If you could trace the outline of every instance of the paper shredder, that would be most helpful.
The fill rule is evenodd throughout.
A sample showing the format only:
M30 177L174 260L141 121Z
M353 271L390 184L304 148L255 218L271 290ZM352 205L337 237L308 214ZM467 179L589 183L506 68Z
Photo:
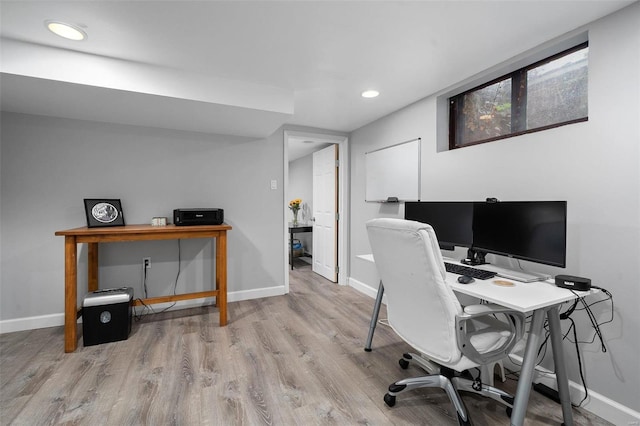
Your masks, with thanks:
M121 288L105 289L92 292L85 295L82 306L83 330L83 340L84 346L88 346L128 339L132 323L133 288L129 287L123 287Z

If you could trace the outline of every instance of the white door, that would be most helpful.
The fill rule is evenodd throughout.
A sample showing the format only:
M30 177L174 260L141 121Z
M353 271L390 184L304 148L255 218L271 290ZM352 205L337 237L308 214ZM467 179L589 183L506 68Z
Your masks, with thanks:
M338 208L337 195L338 181L337 176L338 145L332 145L319 151L313 153L313 215L314 219L313 232L313 261L312 270L333 282L337 282L337 218Z

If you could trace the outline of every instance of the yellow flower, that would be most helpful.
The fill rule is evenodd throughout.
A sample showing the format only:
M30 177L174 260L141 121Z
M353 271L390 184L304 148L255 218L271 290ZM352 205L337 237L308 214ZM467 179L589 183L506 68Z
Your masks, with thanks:
M289 208L293 210L294 211L296 211L300 209L300 206L302 202L302 200L298 198L294 199L289 202Z

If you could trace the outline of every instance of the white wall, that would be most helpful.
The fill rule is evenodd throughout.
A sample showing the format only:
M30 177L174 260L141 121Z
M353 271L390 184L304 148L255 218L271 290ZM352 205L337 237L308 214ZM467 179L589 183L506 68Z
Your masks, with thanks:
M363 224L373 217L403 217L403 205L364 203L364 152L418 137L422 137L422 200L482 200L489 196L504 200L568 200L568 230L567 265L565 269L538 266L523 262L524 268L589 277L595 285L609 289L614 295L615 307L613 323L602 326L607 346L607 353L600 352L600 344L581 345L587 382L590 389L636 412L640 411L640 361L640 317L637 312L640 305L640 116L640 36L637 24L640 20L640 5L636 3L622 11L589 25L589 121L545 131L447 152L436 152L436 96L432 96L355 131L351 136L351 278L354 284L377 288L378 279L375 266L354 257L371 251ZM594 336L585 313L579 312L575 316L582 339L589 340ZM572 381L580 383L573 345L567 342L565 346ZM607 319L609 305L599 304L593 309L600 320Z
M34 319L54 315L56 321L61 321L64 308L64 268L63 237L54 236L55 231L86 225L83 198L121 198L126 224L149 223L152 216L172 217L173 208L198 207L224 208L225 222L234 227L228 234L228 288L230 301L284 293L282 238L283 234L283 131L279 131L267 139L254 139L165 130L9 113L3 113L1 125L1 223L0 318L4 332L29 326L29 322L44 324ZM152 265L148 279L149 294L154 295L171 294L178 267L176 241L151 242L102 244L100 248L100 284L102 288L126 285L134 287L136 298L142 295L141 257L152 256ZM212 243L206 240L184 240L182 244L182 274L178 284L178 292L211 288L212 272ZM86 287L86 247L80 249L79 298ZM270 190L271 179L278 180L278 190Z
M288 182L287 195L285 199L287 203L292 199L299 198L303 200L302 207L298 215L299 222L306 223L310 221L312 217L313 207L313 155L308 155L289 163L289 178ZM301 233L295 235L295 238L300 240L304 246L305 252L312 253L312 233ZM289 218L293 219L293 214L289 210Z

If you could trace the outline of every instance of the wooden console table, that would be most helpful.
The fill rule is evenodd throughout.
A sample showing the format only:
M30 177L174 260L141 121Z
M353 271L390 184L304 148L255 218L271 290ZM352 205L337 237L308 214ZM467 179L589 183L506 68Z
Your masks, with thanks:
M227 242L226 237L227 231L233 229L228 224L216 225L180 226L171 225L158 227L147 225L132 225L112 227L102 227L94 228L82 227L56 232L55 236L65 236L65 352L74 352L77 347L77 319L80 315L77 304L77 244L88 243L88 292L98 291L98 243L157 240L204 238L212 238L216 239L215 260L215 290L150 298L134 301L135 305L160 303L207 297L215 297L220 316L220 326L225 326L227 322Z

